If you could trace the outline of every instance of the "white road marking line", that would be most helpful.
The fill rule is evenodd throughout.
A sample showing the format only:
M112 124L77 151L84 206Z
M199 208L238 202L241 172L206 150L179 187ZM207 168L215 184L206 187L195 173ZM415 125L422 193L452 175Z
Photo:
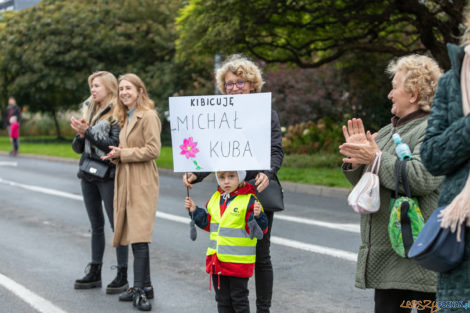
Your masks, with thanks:
M275 236L271 236L271 242L277 244L292 248L296 248L302 250L335 257L355 262L357 261L357 254L355 253L349 252L342 250L316 245L305 243L298 241ZM157 217L181 223L187 224L190 222L190 218L181 217L175 215L157 211L156 215Z
M187 224L191 221L189 217L188 218L175 215L162 212L157 210L156 216L161 218L177 222Z
M28 190L39 192L56 196L64 197L67 198L81 201L84 200L82 196L70 193L47 188L30 185L26 185L24 184L18 183L0 178L0 183L3 183L11 186L18 187Z
M272 236L270 240L274 243L311 252L327 255L355 262L357 258L357 254L337 249L305 243L280 237ZM18 183L6 180L0 178L0 183L2 183L34 191L81 201L84 200L82 196L77 195L52 189L28 185ZM337 224L305 219L283 215L281 215L281 219L283 219L295 222L313 225L317 226L326 227L355 232L352 228L353 224ZM180 223L189 223L190 219L186 217L179 216L163 212L157 210L156 216L168 220Z
M314 220L313 219L303 218L281 214L274 214L274 218L304 224L317 226L334 229L351 232L356 233L360 233L360 225L356 224L338 223L333 223Z
M271 236L271 242L277 244L292 248L296 248L302 250L316 253L330 256L354 262L358 261L357 260L357 254L355 253L333 248L310 244L288 239L275 236Z
M8 166L17 167L18 163L18 162L2 161L0 161L0 166Z
M4 275L0 273L0 285L1 285L15 294L20 298L31 306L38 311L44 313L68 313L49 301L36 294L30 290L19 284L13 280Z

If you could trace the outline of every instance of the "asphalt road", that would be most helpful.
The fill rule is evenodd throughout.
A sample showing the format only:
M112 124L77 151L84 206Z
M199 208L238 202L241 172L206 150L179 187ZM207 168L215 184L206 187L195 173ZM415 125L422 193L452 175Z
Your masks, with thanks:
M82 277L90 256L90 232L88 219L83 204L79 182L76 176L78 164L31 159L25 157L13 158L0 155L0 312L45 312L49 313L96 312L136 312L131 304L118 302L117 296L105 295L105 288L92 290L73 290L74 279ZM345 199L286 192L285 197L286 211L275 214L271 251L275 280L272 313L288 313L373 312L373 292L354 288L355 259L360 240L358 230L359 217L347 205ZM156 297L153 301L153 312L166 313L186 312L217 313L213 292L209 293L209 277L205 272L205 252L209 235L199 229L197 242L190 241L187 214L183 207L186 191L179 178L161 175L161 186L153 242L150 247L152 281L156 290ZM107 242L102 273L104 286L114 278L115 253L110 244L113 233L107 224ZM203 205L215 190L215 183L211 181L197 184L191 195L199 205ZM249 281L251 311L256 313L254 279ZM132 282L132 269L129 277Z

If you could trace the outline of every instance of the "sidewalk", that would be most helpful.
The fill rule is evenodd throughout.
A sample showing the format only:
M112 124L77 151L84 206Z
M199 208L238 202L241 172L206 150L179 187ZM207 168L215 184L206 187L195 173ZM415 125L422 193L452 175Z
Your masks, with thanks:
M303 184L286 181L281 181L282 186L285 191L328 197L347 198L347 197L351 189L344 188L313 185ZM17 158L34 159L70 163L78 165L78 159L63 158L59 157L38 155L28 154L21 154L16 157ZM161 175L173 177L182 178L182 173L174 173L171 169L159 168L159 174ZM215 181L215 178L212 174L205 179L211 181ZM9 156L8 152L0 151L0 156ZM11 158L12 162L16 158Z

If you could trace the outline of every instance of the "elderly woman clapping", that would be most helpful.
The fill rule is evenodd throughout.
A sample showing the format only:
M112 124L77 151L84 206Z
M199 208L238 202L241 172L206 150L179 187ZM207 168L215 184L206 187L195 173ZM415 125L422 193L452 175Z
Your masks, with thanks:
M420 147L423 140L434 93L442 71L434 60L426 56L410 55L391 62L386 71L393 77L391 90L388 97L392 102L392 122L374 134L365 131L361 119L351 119L343 129L346 142L340 146L340 151L344 156L343 172L348 180L354 185L359 181L367 165L372 163L378 151L382 154L378 175L380 180L380 208L377 213L361 216L361 244L358 256L356 279L356 287L363 289L370 288L375 289L375 312L402 312L400 306L403 300L435 300L436 282L436 274L421 267L413 261L399 256L392 248L387 230L390 214L389 207L395 187L394 167L397 159L392 135L397 132L404 142L408 144L412 153L412 158L407 164L406 170L411 189L411 196L417 198L424 218L428 218L436 207L439 190L442 179L431 175L422 164L420 156Z

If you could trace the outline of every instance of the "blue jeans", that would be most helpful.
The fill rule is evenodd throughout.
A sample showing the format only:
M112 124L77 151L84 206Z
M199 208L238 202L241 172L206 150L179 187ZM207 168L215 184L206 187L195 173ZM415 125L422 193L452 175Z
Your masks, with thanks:
M113 229L113 207L114 185L114 180L111 180L103 182L90 182L83 179L81 181L82 192L86 209L91 225L91 262L94 264L102 264L102 262L105 246L105 241L104 226L105 222L102 205L102 201L112 229ZM128 247L119 245L116 249L117 263L118 267L127 267L128 261Z

